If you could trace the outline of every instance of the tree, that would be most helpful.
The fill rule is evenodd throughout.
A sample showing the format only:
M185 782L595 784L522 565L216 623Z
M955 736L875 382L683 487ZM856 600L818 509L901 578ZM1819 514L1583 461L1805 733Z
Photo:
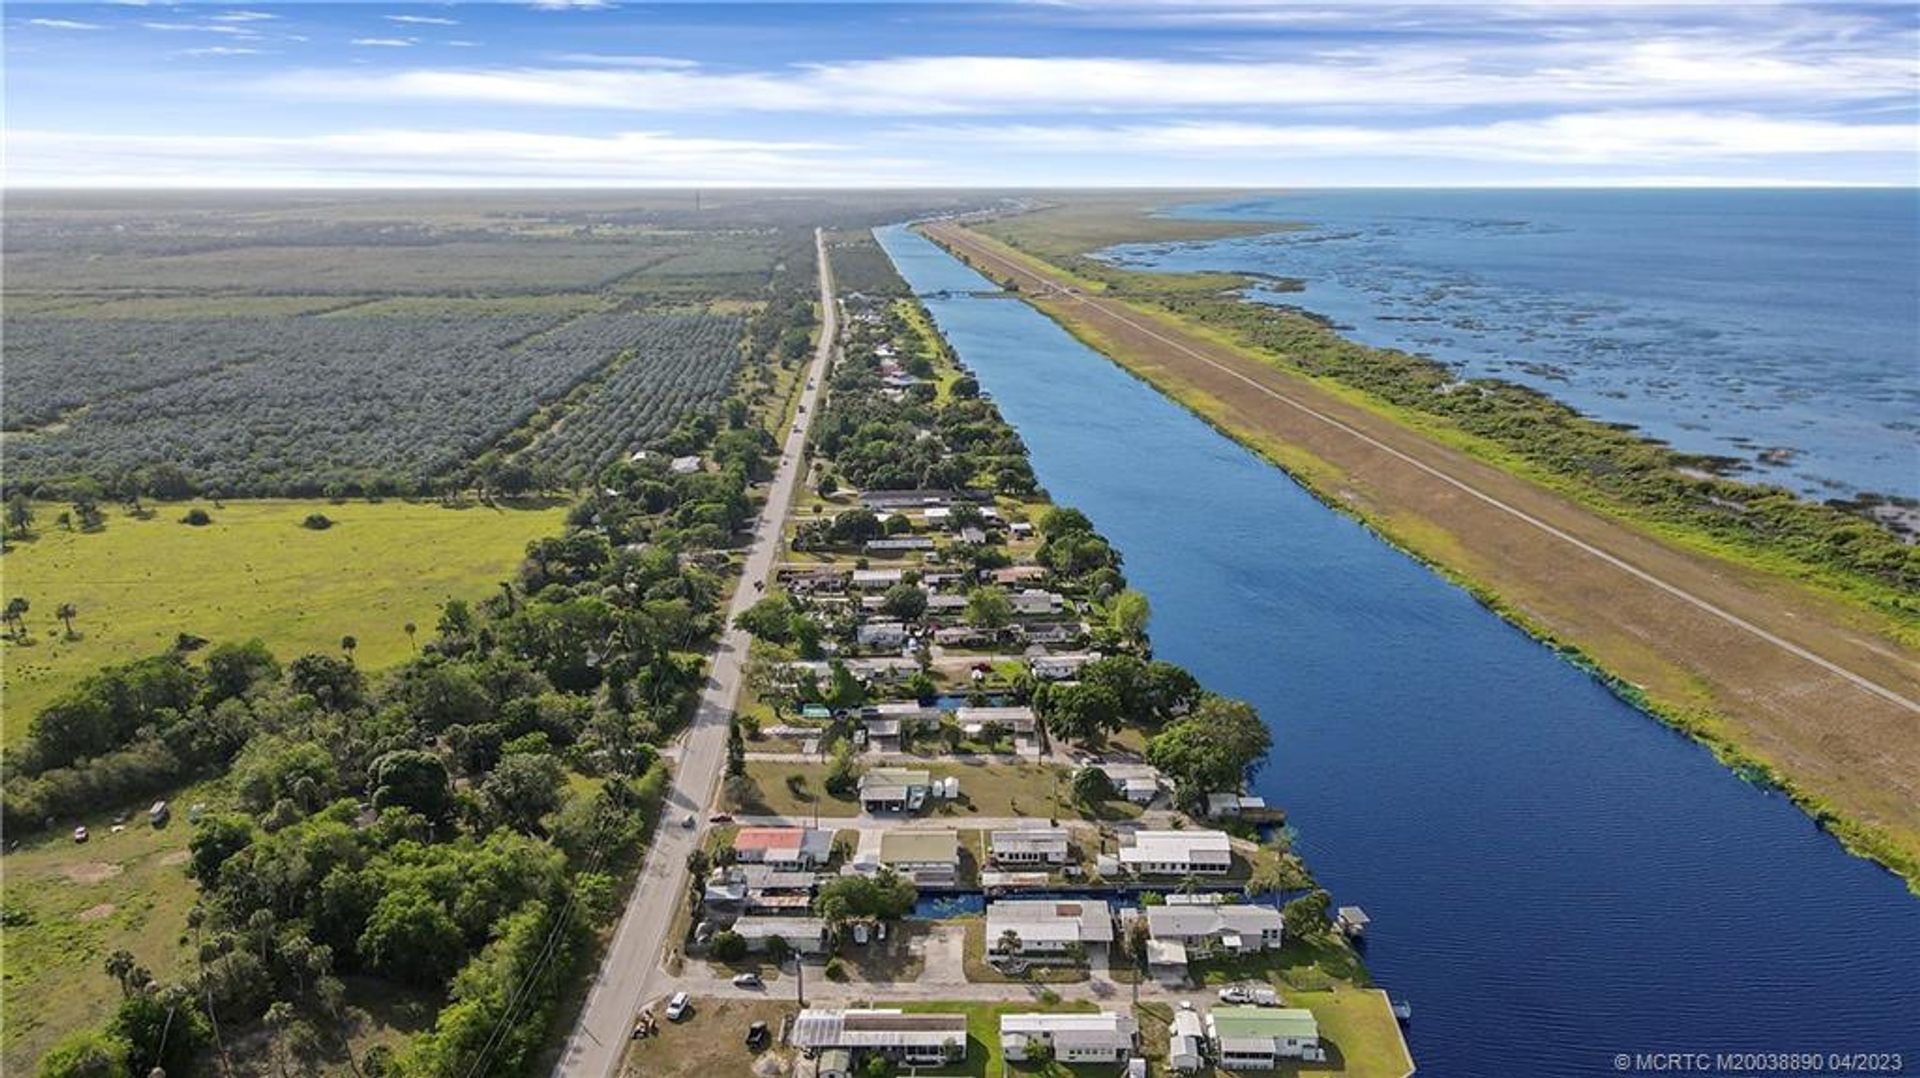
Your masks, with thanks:
M410 649L416 652L418 650L416 641L417 627L416 623L409 621L403 624L403 630L409 641Z
M832 748L832 757L823 783L830 794L843 795L852 793L859 782L861 770L854 753L852 744L848 739L840 738L835 741Z
M341 638L340 645L342 651L346 653L349 662L352 661L354 652L357 648L357 638L352 635L345 635Z
M1105 685L1084 681L1078 684L1050 686L1044 697L1045 704L1044 715L1050 734L1088 743L1098 743L1108 733L1120 728L1124 718L1121 700L1113 690Z
M710 944L710 950L713 957L722 962L736 962L747 954L748 945L744 937L731 930L723 930L713 937Z
M792 619L797 613L790 599L783 593L776 592L757 601L735 619L736 626L748 632L757 638L772 643L787 643L792 637Z
M994 585L975 588L969 595L964 614L968 623L978 628L996 630L1004 627L1012 621L1013 607L1005 589Z
M189 845L193 876L209 889L218 880L219 869L232 857L249 846L253 839L253 824L247 817L237 814L218 814L204 817L193 830Z
M730 778L745 777L747 768L745 743L742 735L740 719L737 715L730 724L728 737L726 767L725 774Z
M399 808L416 813L429 821L440 822L448 818L454 805L453 792L445 764L437 754L418 750L398 750L379 757L370 769L369 782L373 790L373 804L376 809Z
M39 1078L132 1078L130 1059L131 1049L125 1040L103 1031L84 1029L68 1035L41 1059L38 1071Z
M195 1057L209 1040L209 1027L186 986L174 985L160 991L131 994L122 1000L108 1026L109 1033L126 1042L129 1047L129 1061L134 1073L144 1075L158 1067L170 1075L192 1074Z
M1286 934L1295 939L1305 939L1315 937L1325 930L1328 923L1327 915L1331 899L1326 891L1318 889L1290 901L1282 909L1283 927Z
M1075 803L1087 809L1093 809L1117 797L1117 791L1111 779L1099 767L1082 767L1072 778L1071 794Z
M1138 643L1144 639L1150 616L1150 605L1145 595L1132 589L1119 592L1110 602L1107 613L1109 630L1121 641L1130 644Z
M888 869L884 868L874 876L857 875L835 876L820 886L816 894L814 908L821 917L836 926L852 919L898 919L911 913L917 900L917 890L911 880Z
M1208 792L1239 789L1271 749L1271 733L1250 704L1210 694L1187 716L1170 724L1147 743L1147 760L1175 779L1183 802L1189 805L1199 804Z
M210 525L212 521L211 515L203 508L195 507L189 511L181 518L181 522L190 526L199 527ZM81 519L85 520L86 515L83 511ZM97 516L98 512L97 507L93 512Z
M324 514L316 512L307 515L302 522L302 527L310 530L321 531L331 528L334 522Z
M418 885L386 892L377 902L358 941L358 951L371 969L401 982L427 988L440 988L465 959L466 947L464 936L444 907Z
M995 945L995 949L999 952L1010 956L1020 954L1023 942L1018 932L1013 928L1009 927L1002 932Z
M313 653L296 658L288 669L289 684L294 692L312 696L322 707L335 711L347 710L363 702L365 691L364 677L352 664L325 654Z
M24 494L17 493L8 500L6 510L6 527L9 532L24 535L30 535L35 515L31 502Z
M26 598L17 596L8 600L4 609L4 621L16 638L25 638L24 617L31 609L30 602Z
M890 587L884 594L881 606L883 612L905 621L916 620L924 614L928 604L926 592L916 585L903 582Z
M124 997L131 994L130 976L137 965L135 957L131 952L125 949L116 949L105 961L105 971L117 981Z
M257 638L243 643L222 643L208 650L204 664L206 677L202 703L212 706L226 700L242 698L258 685L276 683L281 675L281 667L265 643Z
M514 754L505 757L481 785L481 793L503 820L520 831L531 834L539 830L541 818L559 808L565 779L564 770L557 759L547 754Z

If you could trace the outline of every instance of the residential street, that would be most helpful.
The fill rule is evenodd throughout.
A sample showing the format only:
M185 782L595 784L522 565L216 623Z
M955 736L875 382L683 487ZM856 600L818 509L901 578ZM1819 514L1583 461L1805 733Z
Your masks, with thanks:
M721 637L694 719L684 736L662 820L626 909L554 1073L565 1078L603 1078L617 1072L633 1021L646 996L648 978L658 970L671 922L687 891L685 859L697 844L722 771L729 722L739 694L750 637L732 622L763 594L753 584L768 579L781 543L781 531L798 484L804 474L804 445L838 337L838 316L823 234L816 230L816 250L820 271L822 323L818 348L807 373L795 426L785 435L782 456L754 532L740 584L726 612L728 627ZM693 828L681 825L690 813L698 823Z

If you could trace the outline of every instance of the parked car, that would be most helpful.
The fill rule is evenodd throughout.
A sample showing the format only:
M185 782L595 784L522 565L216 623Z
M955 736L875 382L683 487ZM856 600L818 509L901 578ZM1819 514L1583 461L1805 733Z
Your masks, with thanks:
M672 1021L679 1021L687 1017L691 1010L691 999L687 992L676 992L670 999L666 1009L666 1017Z
M88 841L89 837L89 832L87 827L83 826L77 826L73 832L73 841L76 843L84 843Z
M697 826L697 819L695 814L689 813L684 818L682 822L683 828L691 829Z
M709 816L709 822L715 824L724 824L733 822L734 817L730 813L722 812L716 812Z
M739 974L732 978L732 985L737 988L762 988L763 984L761 977L755 973L748 972Z
M746 1036L746 1044L751 1050L758 1051L763 1050L770 1042L770 1033L767 1023L763 1021L755 1021L750 1026Z
M1219 989L1218 996L1221 1002L1229 1004L1249 1004L1254 1000L1251 991L1243 986L1235 985Z

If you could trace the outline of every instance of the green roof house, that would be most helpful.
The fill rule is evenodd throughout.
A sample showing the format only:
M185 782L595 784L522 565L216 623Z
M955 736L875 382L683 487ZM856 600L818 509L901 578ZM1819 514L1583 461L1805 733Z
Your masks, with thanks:
M1324 1053L1320 1047L1317 1022L1310 1010L1295 1008L1271 1008L1248 1006L1225 1006L1212 1009L1206 1019L1207 1032L1222 1067L1229 1070L1273 1070L1281 1059L1324 1060Z

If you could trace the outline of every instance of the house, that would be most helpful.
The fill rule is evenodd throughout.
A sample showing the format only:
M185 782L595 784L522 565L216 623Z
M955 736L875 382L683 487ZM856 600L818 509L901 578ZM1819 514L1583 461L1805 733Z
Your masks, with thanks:
M998 954L1006 954L1009 933L1018 940L1016 952L1024 956L1064 954L1075 948L1109 944L1114 938L1112 912L1104 900L1033 899L993 901L987 905L985 934L988 951Z
M1048 574L1046 567L1035 565L1016 565L992 570L990 574L993 582L1004 586L1028 583L1044 579Z
M1147 946L1148 971L1157 983L1168 986L1180 985L1185 982L1189 959L1188 953L1183 945L1171 941L1148 939Z
M904 623L896 621L871 621L860 624L856 631L856 641L859 646L871 648L898 649L907 642L907 629Z
M907 680L920 671L920 665L917 659L897 656L883 656L867 658L850 658L845 661L846 669L857 678L869 682L895 682Z
M989 836L990 859L996 865L1005 867L1066 864L1069 854L1069 832L1064 827L1050 826L992 831Z
M828 928L825 921L817 918L784 916L742 916L729 929L745 940L750 951L764 953L773 937L779 937L796 953L811 955L824 954L828 948Z
M861 590L885 590L901 582L903 577L903 569L856 569L851 574L850 583L853 588Z
M1149 804L1157 798L1165 787L1164 776L1151 765L1120 762L1102 762L1090 765L1103 772L1112 784L1128 801L1141 805Z
M674 475L689 475L700 471L702 467L702 457L698 455L687 455L673 458L670 462L668 468L669 472Z
M877 1055L898 1063L927 1066L962 1062L967 1056L967 1016L963 1013L939 1012L907 1013L894 1009L833 1010L807 1009L798 1014L789 1035L789 1044L820 1055L843 1050L855 1059ZM828 1078L828 1072L822 1069L819 1078Z
M1179 943L1191 954L1221 952L1237 954L1274 949L1282 946L1283 922L1281 912L1271 907L1237 903L1206 905L1168 905L1149 908L1145 911L1151 938Z
M935 545L932 539L921 536L897 536L866 541L864 548L868 553L891 554L906 552L933 550Z
M1034 533L1034 526L1030 522L1022 521L1016 521L1009 524L1009 530L1012 536L1019 539L1030 538Z
M1131 1015L1120 1011L1003 1014L1000 1019L1001 1046L1005 1058L1017 1061L1026 1060L1033 1044L1046 1044L1053 1059L1069 1065L1086 1063L1107 1064L1124 1062L1132 1053L1137 1039L1139 1025Z
M970 736L978 736L989 726L995 726L1017 736L1030 735L1035 731L1037 723L1035 714L1030 707L1021 706L982 707L963 706L956 709L955 718L964 733Z
M1058 681L1076 677L1083 667L1101 657L1097 652L1038 655L1032 656L1029 660L1030 669L1035 677L1042 680Z
M995 634L990 631L966 625L941 627L933 632L933 642L943 646L975 646L990 642Z
M966 595L940 593L928 595L926 610L929 614L951 614L965 610L968 602Z
M1222 1006L1211 1009L1204 1022L1222 1068L1232 1070L1273 1070L1282 1059L1320 1060L1325 1057L1320 1047L1317 1023L1311 1011L1298 1008L1271 1008L1251 1006Z
M832 830L797 827L743 827L734 836L733 847L737 860L744 864L760 864L787 870L812 870L823 866L831 859L834 834Z
M976 526L965 526L960 529L957 537L959 542L966 545L976 546L985 545L988 541L987 533L982 529Z
M1084 623L1069 621L1053 621L1028 623L1014 627L1018 636L1028 644L1043 645L1069 645L1084 638L1088 634Z
M1178 1071L1191 1073L1201 1069L1205 1062L1204 1054L1206 1034L1200 1015L1194 1011L1182 1009L1175 1012L1169 1032L1167 1058L1169 1066Z
M964 500L963 496L952 490L863 490L858 497L862 505L875 511L924 508L946 506L957 500Z
M1059 613L1064 607L1064 598L1058 594L1041 589L1029 588L1008 596L1014 615L1022 617L1039 617Z
M859 787L863 810L871 813L919 811L932 794L932 779L928 771L899 768L875 768L861 776Z
M1266 801L1262 797L1231 792L1216 792L1206 795L1207 815L1213 818L1227 818L1265 816L1269 811Z
M1229 837L1223 832L1212 830L1142 830L1121 837L1119 860L1126 870L1136 875L1223 875L1231 869L1232 857Z
M879 864L913 880L919 887L951 887L958 883L960 852L958 832L951 830L892 830L882 834L879 849Z

